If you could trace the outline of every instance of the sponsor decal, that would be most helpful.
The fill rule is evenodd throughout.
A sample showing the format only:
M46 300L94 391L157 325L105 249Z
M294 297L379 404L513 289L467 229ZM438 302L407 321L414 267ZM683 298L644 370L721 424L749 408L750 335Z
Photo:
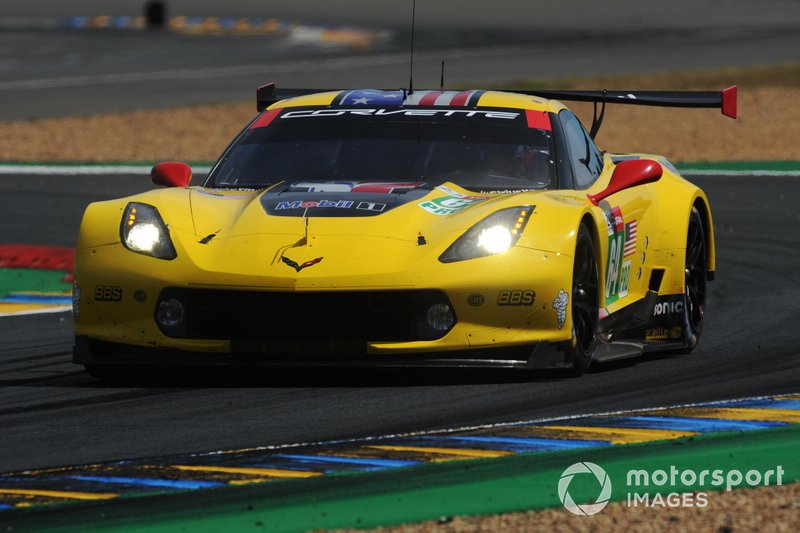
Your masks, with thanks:
M467 297L467 303L472 306L482 306L485 301L485 299L483 295L479 294L473 294Z
M669 337L672 339L678 339L682 336L683 330L681 326L675 326L670 329L669 333Z
M662 327L646 329L645 341L658 340L665 340L669 338L670 329Z
M497 306L532 306L535 300L535 291L531 290L502 290L498 293Z
M608 232L609 246L607 261L607 270L605 300L607 305L627 296L631 271L631 260L625 258L635 253L636 244L637 222L633 221L626 224L619 206L605 211Z
M333 208L338 209L348 209L352 207L354 203L353 201L345 200L330 200L310 201L296 200L298 201L284 202L279 202L275 208L276 210L295 209Z
M94 297L96 301L121 301L123 291L121 287L115 286L97 285L95 288L95 292Z
M562 329L565 323L567 314L566 312L567 306L569 299L569 295L562 289L560 289L559 293L552 303L552 307L556 310L556 316L558 324L558 329Z
M360 202L356 207L356 209L377 212L382 212L386 207L386 203L368 202Z
M513 120L520 116L521 113L491 110L459 109L413 109L359 108L349 108L341 109L334 108L330 109L318 109L293 111L287 112L280 116L280 120L303 118L317 118L334 117L346 115L361 116L398 116L421 117L460 117L484 119Z
M480 196L464 195L444 186L436 187L449 195L426 201L418 204L421 208L430 213L442 216L456 214L471 206L482 202L491 198L490 196Z
M520 189L515 189L493 190L479 190L480 194L514 194L524 192L528 192L538 190L531 188L524 188Z
M669 301L661 302L657 303L654 307L654 316L681 314L684 312L684 302L680 300L675 301Z
M317 264L322 261L323 257L319 257L305 262L300 264L284 256L281 256L281 261L287 265L293 268L298 272L299 272L303 269L311 266Z
M624 222L621 210L619 207L614 207L609 210L605 211L608 235L611 236L622 231L624 226Z
M138 302L145 302L147 299L147 293L143 290L139 289L134 292L134 299Z

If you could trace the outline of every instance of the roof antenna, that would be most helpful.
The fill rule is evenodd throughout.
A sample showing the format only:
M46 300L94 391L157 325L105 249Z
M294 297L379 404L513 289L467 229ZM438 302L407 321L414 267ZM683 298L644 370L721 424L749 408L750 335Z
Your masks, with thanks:
M441 73L440 88L440 92L444 92L443 88L444 86L444 76L445 62L446 61L442 60L441 65Z
M410 73L409 88L408 93L409 95L413 94L413 66L414 44L415 22L415 12L416 0L412 0L412 17L411 40L410 63Z

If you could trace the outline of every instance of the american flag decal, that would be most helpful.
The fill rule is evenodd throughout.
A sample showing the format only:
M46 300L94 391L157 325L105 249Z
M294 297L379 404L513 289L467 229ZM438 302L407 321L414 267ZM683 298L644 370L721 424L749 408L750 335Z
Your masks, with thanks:
M634 254L636 250L637 234L637 222L635 220L625 224L625 237L623 257L627 257Z
M409 94L402 91L358 90L343 91L333 99L332 105L351 106L386 106L390 105L399 106L435 106L468 107L476 105L484 91L480 90L454 91L437 91L429 90L415 91Z

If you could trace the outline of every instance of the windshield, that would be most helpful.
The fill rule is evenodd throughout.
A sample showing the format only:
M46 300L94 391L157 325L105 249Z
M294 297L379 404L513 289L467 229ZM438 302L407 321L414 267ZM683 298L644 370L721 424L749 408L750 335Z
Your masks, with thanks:
M344 109L334 108L289 108L265 113L229 148L206 182L206 186L224 188L263 188L282 181L324 182L331 181L353 181L410 182L433 186L449 181L471 190L511 190L548 188L554 180L551 131L529 128L524 110L429 108Z

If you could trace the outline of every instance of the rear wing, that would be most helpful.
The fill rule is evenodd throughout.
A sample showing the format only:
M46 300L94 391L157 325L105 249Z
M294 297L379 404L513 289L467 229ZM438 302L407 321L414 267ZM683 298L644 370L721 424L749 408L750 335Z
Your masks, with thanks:
M593 102L595 107L593 120L589 136L593 138L597 135L604 117L605 103L669 107L698 108L719 108L723 115L733 118L737 118L737 86L732 86L720 91L606 91L532 90L512 91L528 95L557 100ZM598 103L603 104L598 115Z
M598 132L604 116L606 104L618 104L694 108L719 108L723 115L733 118L737 118L737 86L732 86L720 91L620 91L539 90L505 90L509 92L558 100L591 102L595 103L595 113L590 134L593 138ZM323 92L345 90L341 89L281 89L279 93L275 83L270 83L257 88L257 110L260 112L281 99ZM603 104L598 115L597 104Z
M669 107L700 108L720 108L723 115L733 118L737 118L737 86L732 86L720 91L581 91L537 90L508 91L551 99L573 101Z

